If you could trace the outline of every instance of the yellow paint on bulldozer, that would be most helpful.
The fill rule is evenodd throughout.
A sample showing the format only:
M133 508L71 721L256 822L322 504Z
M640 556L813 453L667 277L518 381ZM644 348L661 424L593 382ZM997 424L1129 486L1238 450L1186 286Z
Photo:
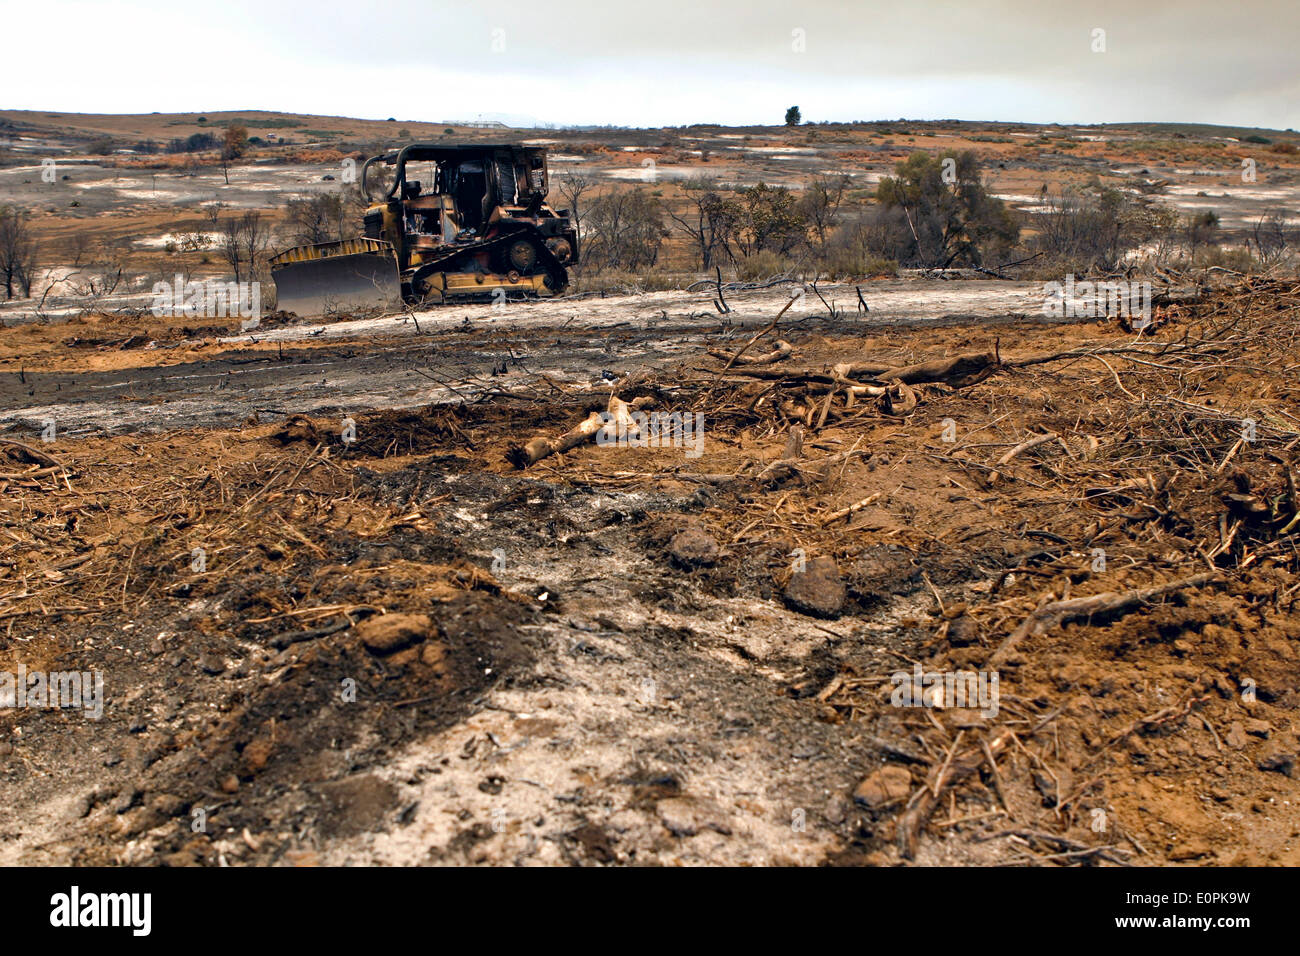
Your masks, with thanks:
M500 288L508 294L519 292L528 292L541 296L547 296L552 294L545 284L545 276L541 275L511 277L493 273L437 273L426 279L427 293L453 297L469 295L492 295L495 289Z
M344 240L292 248L272 258L270 263L276 287L278 310L305 316L331 316L400 308L402 300L398 264L391 245L385 241L358 237Z

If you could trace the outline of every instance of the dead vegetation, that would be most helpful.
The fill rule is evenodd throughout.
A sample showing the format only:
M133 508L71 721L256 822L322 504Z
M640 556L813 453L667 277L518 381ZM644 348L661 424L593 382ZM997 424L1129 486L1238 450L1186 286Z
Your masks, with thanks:
M357 417L357 442L343 443L337 423L307 418L235 431L64 442L0 441L0 623L6 660L97 662L134 688L180 687L177 705L138 748L120 727L137 780L117 793L95 792L81 817L82 861L114 861L122 836L149 837L140 860L211 861L230 847L188 830L185 809L205 799L236 829L291 830L318 811L283 801L301 780L337 777L344 767L316 768L312 741L325 734L354 740L353 766L379 766L395 744L452 724L483 706L487 689L526 680L539 649L522 635L552 605L577 607L583 597L516 593L499 583L480 544L448 533L442 522L481 484L474 506L504 527L527 522L542 541L568 534L551 496L653 492L680 504L630 517L621 544L651 561L646 600L675 608L674 590L691 589L701 622L724 597L782 604L818 621L827 641L813 654L749 650L744 666L766 674L805 722L869 746L875 756L838 785L842 811L813 821L836 833L831 862L1019 862L1040 865L1292 861L1300 586L1295 356L1300 324L1300 287L1283 281L1227 280L1143 335L1109 324L954 329L829 338L773 322L743 343L719 344L673 372L630 375L593 394L558 384L518 391L458 382L458 404ZM994 714L928 697L929 706L896 707L891 697L911 672L998 674L1001 696ZM706 416L706 453L691 459L671 431L652 431L638 412ZM373 701L360 724L325 705L342 678L361 680ZM291 860L296 840L254 838L248 860ZM36 770L30 736L18 744L7 780L16 785ZM761 713L759 700L739 695L722 706ZM611 860L634 838L610 829ZM598 440L611 423L623 442ZM114 720L139 720L125 703Z

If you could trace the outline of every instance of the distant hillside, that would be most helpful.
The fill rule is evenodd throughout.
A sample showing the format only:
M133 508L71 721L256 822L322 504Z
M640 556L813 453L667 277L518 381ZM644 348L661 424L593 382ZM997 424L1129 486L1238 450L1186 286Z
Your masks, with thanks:
M249 110L214 112L126 114L88 114L51 111L0 110L0 146L16 147L24 136L71 150L105 138L124 143L151 142L161 144L237 124L247 128L251 136L270 141L288 140L297 143L365 143L439 139L450 136L481 140L513 130L535 137L540 133L563 139L594 132L647 134L661 131L597 127L539 130L530 118L511 114L484 114L460 118L459 122L406 119L369 120L345 117ZM881 120L854 124L818 124L833 128L905 127L915 130L997 131L1054 129L1092 131L1100 135L1120 133L1158 138L1189 137L1203 138L1260 136L1288 140L1296 137L1294 130L1273 130L1186 123L1146 123L1085 125L1065 124L1032 124L998 121L935 121ZM786 127L734 127L739 134L783 130ZM705 125L691 129L726 130L726 126Z

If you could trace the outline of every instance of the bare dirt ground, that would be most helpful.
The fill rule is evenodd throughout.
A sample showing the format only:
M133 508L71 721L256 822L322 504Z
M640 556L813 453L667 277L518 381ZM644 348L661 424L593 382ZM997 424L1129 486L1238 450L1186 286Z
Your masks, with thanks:
M458 397L448 381L477 375L502 388L541 382L542 376L582 387L601 382L604 370L625 371L697 353L705 341L723 340L766 324L802 289L788 283L769 289L731 295L738 311L719 321L707 293L668 292L508 304L500 310L484 304L326 323L294 320L285 325L271 320L247 332L207 321L93 316L48 324L29 323L9 331L0 366L0 419L32 426L49 417L71 436L109 429L149 430L242 421L253 416L415 405ZM854 287L839 285L823 287L829 302L853 317L830 320L810 294L804 293L790 319L794 327L858 329L869 314L873 326L908 325L942 326L972 320L995 324L1042 314L1042 283L985 281L885 280L860 284L871 312L858 311Z
M971 282L865 289L874 311L835 318L805 302L772 325L785 291L742 298L732 316L705 315L708 296L530 303L496 318L452 310L413 319L259 329L129 329L104 320L2 329L0 454L0 669L102 671L106 698L102 720L69 709L0 711L0 862L144 864L479 863L508 864L1293 864L1297 862L1297 530L1295 349L1300 289L1258 280L1211 286L1142 337L1105 321L1043 325L1014 284ZM521 445L568 432L613 397L655 410L704 415L704 452L584 443L521 468ZM897 682L915 669L999 676L997 708L893 705ZM788 340L792 355L769 365L727 364L763 331L742 359ZM59 426L55 442L38 437L46 416Z
M1295 864L1297 860L1297 446L1296 344L1300 288L1218 270L1156 283L1159 325L1143 336L1111 320L1047 323L1042 283L910 274L820 286L789 305L795 282L729 293L730 315L715 312L712 290L593 295L328 322L155 319L148 310L154 280L225 275L216 248L176 250L178 237L211 232L213 211L258 210L278 227L287 199L340 189L341 162L405 141L531 140L550 147L551 174L643 185L670 201L687 179L803 186L814 177L848 172L855 204L915 150L975 149L994 191L1031 218L1049 190L1095 182L1222 217L1222 237L1240 243L1254 219L1297 198L1296 133L1195 126L889 122L771 129L499 131L266 113L106 116L0 111L0 197L28 213L44 252L33 297L0 304L0 672L99 671L105 680L102 718L74 709L0 708L0 862L175 865L359 863L945 865ZM703 415L703 448L610 446L587 441L530 461L553 440L623 401L649 412ZM260 141L225 173L212 155L144 153L134 146L223 129L241 123ZM918 673L998 678L995 706L970 707L927 686L899 701ZM699 259L680 237L667 240L661 265L691 280Z

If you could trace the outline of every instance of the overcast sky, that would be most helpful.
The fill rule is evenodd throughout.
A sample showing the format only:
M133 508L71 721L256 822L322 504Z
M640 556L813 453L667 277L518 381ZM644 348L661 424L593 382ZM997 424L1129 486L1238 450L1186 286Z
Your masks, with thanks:
M211 4L151 0L7 3L0 16L7 39L0 61L0 108L89 112L185 112L262 109L398 120L460 120L493 113L557 123L653 126L714 122L732 125L781 123L785 107L798 103L806 120L945 118L1063 122L1177 121L1280 128L1300 126L1300 0L1090 0L898 0L891 2L740 0L495 0L491 3L408 0L292 3L273 0L220 0ZM1105 52L1092 51L1102 29Z

